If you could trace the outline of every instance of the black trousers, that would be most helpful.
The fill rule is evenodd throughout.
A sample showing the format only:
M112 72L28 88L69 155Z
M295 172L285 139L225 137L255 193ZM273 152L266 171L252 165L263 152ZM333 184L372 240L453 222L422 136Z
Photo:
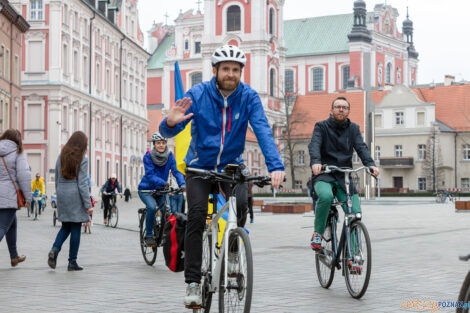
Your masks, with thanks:
M208 211L208 197L213 187L212 183L206 180L200 178L189 172L186 176L186 187L188 206L188 217L185 236L185 282L190 283L195 282L200 284L201 276L202 254L202 237ZM237 199L237 223L239 227L243 227L246 223L248 186L245 184L237 187L235 191L235 195ZM227 199L230 194L230 184L222 183L221 187Z
M104 213L104 219L107 219L108 217L108 213L110 209L110 201L112 197L117 197L113 195L102 195L102 199L104 206L103 215Z
M253 208L253 198L252 196L248 196L248 208L250 216L250 218L252 221L254 217Z

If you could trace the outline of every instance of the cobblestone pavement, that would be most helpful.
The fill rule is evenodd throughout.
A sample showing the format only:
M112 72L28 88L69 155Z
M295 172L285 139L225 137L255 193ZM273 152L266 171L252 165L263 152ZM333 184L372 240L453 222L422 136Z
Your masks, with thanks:
M470 214L456 213L451 205L418 202L414 205L410 199L406 204L384 205L369 201L363 205L364 220L372 239L372 274L368 291L360 301L349 296L342 276L337 272L332 286L327 290L320 287L316 277L313 253L307 245L313 229L313 214L278 215L255 213L255 224L248 224L254 252L255 279L252 312L419 312L415 309L400 308L403 302L409 300L455 301L461 284L470 267L470 263L458 262L458 255L470 253ZM187 312L182 303L185 288L183 274L170 272L165 266L160 250L155 267L144 264L138 243L137 222L137 208L142 207L139 199L132 199L130 204L120 200L120 220L118 229L107 228L101 225L103 219L99 207L95 212L95 222L91 234L82 234L78 263L86 268L81 272L67 272L68 240L64 245L55 272L46 265L47 254L59 229L52 226L52 212L49 206L38 222L27 219L25 210L19 211L18 247L20 254L27 255L27 261L11 269L5 239L0 244L0 312ZM450 312L455 310L441 308L440 312ZM217 304L213 303L213 312L217 312ZM428 309L421 312L432 312Z

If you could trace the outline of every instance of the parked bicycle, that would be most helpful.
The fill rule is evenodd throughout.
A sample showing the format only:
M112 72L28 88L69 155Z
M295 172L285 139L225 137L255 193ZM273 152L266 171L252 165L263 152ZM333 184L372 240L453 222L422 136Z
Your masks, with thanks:
M152 195L158 203L157 197L163 196L163 203L157 208L157 212L161 212L161 215L155 214L155 219L153 233L153 237L157 245L148 245L145 240L146 230L146 208L141 208L138 210L140 242L141 250L144 260L150 266L154 264L156 260L158 249L159 247L163 246L163 235L164 227L171 213L171 209L169 206L168 197L165 195L182 193L185 189L166 187L162 189L150 190L140 190L141 193L147 193Z
M458 298L458 303L462 303L462 307L457 307L456 312L457 313L468 313L470 312L470 308L468 305L470 302L470 271L469 271L466 276L461 287ZM465 256L461 256L458 258L462 261L468 261L470 258L470 254ZM467 305L467 307L464 306Z
M210 312L212 296L215 292L219 291L219 312L250 312L253 286L253 264L251 243L247 231L243 228L237 226L237 208L234 192L238 185L250 182L260 187L272 184L269 176L250 176L242 171L238 170L238 166L228 165L222 173L192 168L187 168L185 172L196 174L200 178L209 180L215 184L219 182L231 183L229 199L223 207L217 212L217 189L213 187L212 194L213 212L208 215L208 220L203 235L202 265L201 269L202 303L200 307L192 307L193 312ZM220 245L218 241L219 221L228 210L227 220Z
M455 193L451 191L440 190L435 194L436 196L436 202L439 203L446 203L447 199L448 200L451 202L455 203L456 199L456 197Z
M371 244L368 232L365 224L361 221L362 217L361 213L352 214L352 195L350 189L350 174L365 170L372 175L371 171L366 167L361 167L357 169L341 168L334 166L324 166L324 172L329 173L336 171L345 173L346 201L339 201L335 196L331 206L326 226L325 231L322 237L322 247L315 255L316 271L320 285L324 288L329 288L333 281L335 269L342 270L342 274L345 278L346 284L348 291L353 298L360 299L365 293L369 284L371 269ZM344 219L343 226L339 242L337 236L338 208L343 205L347 205L347 209L344 215Z

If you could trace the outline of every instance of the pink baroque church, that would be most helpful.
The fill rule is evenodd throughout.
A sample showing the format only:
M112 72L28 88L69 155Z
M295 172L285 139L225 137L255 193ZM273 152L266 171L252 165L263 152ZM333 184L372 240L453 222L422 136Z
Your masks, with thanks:
M204 12L190 10L180 13L172 27L161 23L155 24L148 32L149 48L152 55L148 62L147 102L150 134L155 130L162 117L174 102L174 62L179 61L184 88L188 89L202 81L211 79L212 73L210 58L213 51L224 43L239 46L246 54L248 60L241 79L258 91L278 143L284 135L286 123L285 100L289 101L289 95L299 96L347 92L351 89L379 89L384 86L397 84L416 85L418 56L413 44L413 23L407 16L400 31L398 24L398 11L390 5L376 4L372 11L367 11L365 1L359 0L352 2L352 12L348 14L285 20L283 16L285 0L204 0ZM248 129L246 147L243 157L253 173L260 174L265 173L264 161L253 133Z

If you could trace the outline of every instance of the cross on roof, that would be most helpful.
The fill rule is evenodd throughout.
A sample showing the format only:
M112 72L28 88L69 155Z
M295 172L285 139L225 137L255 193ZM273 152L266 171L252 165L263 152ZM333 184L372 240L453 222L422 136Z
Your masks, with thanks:
M203 2L201 0L197 0L196 2L198 6L198 10L200 13L200 4Z

